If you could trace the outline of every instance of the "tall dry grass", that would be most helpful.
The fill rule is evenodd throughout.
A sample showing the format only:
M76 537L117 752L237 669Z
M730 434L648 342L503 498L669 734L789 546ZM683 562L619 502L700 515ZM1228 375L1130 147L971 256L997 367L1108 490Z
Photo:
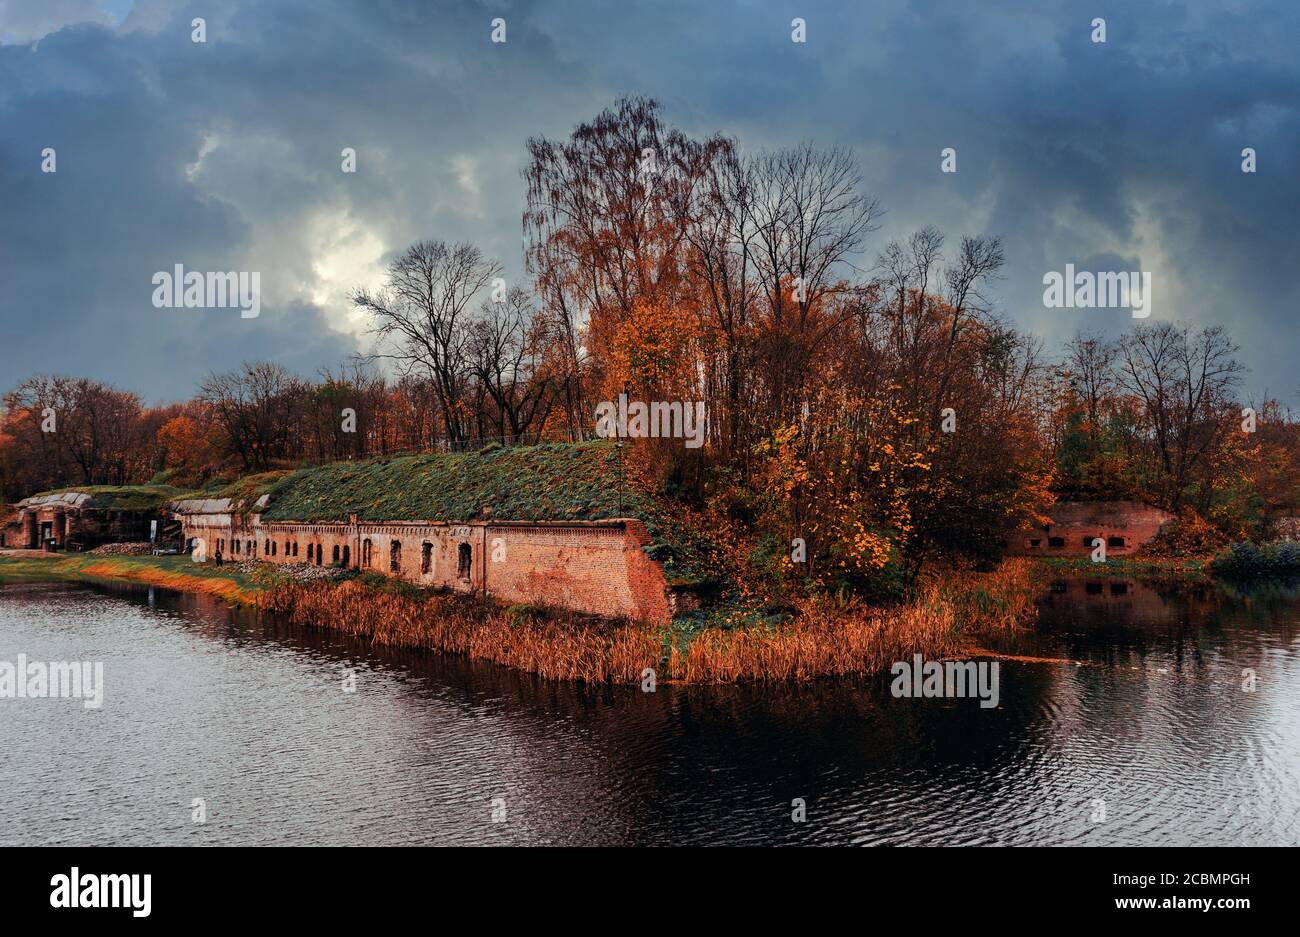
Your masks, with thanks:
M551 678L620 683L640 682L643 668L654 668L660 681L699 683L796 680L874 672L919 653L931 659L959 654L979 637L1018 626L1032 615L1037 582L1028 561L1009 560L993 573L948 571L921 584L913 601L897 607L877 608L824 596L801 601L798 615L784 625L704 629L679 646L664 630L633 623L595 623L572 616L533 617L484 603L451 596L415 596L376 588L356 579L340 583L287 584L272 588L258 597L259 607L285 615L297 624L331 628L384 645L427 648L493 661Z
M1028 561L1012 559L988 574L948 569L923 581L910 603L881 609L819 596L799 605L800 614L792 623L779 627L705 631L681 651L674 647L668 670L684 682L782 681L879 671L918 652L930 659L959 655L978 638L1017 627L1032 618L1039 584L1036 569Z
M645 667L658 668L662 639L650 628L624 623L595 623L568 616L537 616L516 613L490 604L454 596L430 595L418 598L369 586L358 579L335 584L318 583L277 585L258 597L259 607L286 615L293 623L327 627L383 645L426 648L489 660L555 679L579 679L594 682L638 682Z

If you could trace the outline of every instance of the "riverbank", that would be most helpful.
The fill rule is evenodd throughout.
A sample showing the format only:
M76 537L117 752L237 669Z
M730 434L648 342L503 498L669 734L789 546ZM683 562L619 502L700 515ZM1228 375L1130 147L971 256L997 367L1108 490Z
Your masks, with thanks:
M680 618L667 627L601 620L521 606L502 607L475 599L424 591L388 580L365 577L334 584L279 584L259 593L257 604L298 624L329 628L388 646L431 649L504 664L550 678L593 682L644 683L650 670L656 682L687 683L779 682L877 672L918 652L931 659L961 655L983 638L1030 621L1042 581L1029 561L1009 560L990 573L948 571L923 583L912 601L892 607L869 607L854 600L822 596L798 600L781 620L706 627Z
M1034 560L1050 573L1059 575L1131 578L1154 583L1170 581L1203 583L1211 580L1210 558L1186 556L1176 557L1149 557L1143 556L1111 558L1103 562L1094 562L1088 556L1078 557L1041 557Z
M922 582L911 602L889 607L870 607L851 599L823 596L801 599L780 618L738 622L726 627L678 619L665 628L521 606L504 606L476 598L426 591L386 577L367 575L336 582L288 582L271 567L251 573L236 565L193 564L188 556L110 557L78 554L50 556L0 556L0 582L53 580L72 581L118 580L207 593L281 615L296 624L331 629L387 646L439 651L502 664L549 678L593 682L642 683L650 669L656 681L687 683L773 682L874 672L918 652L932 659L960 655L990 635L1028 622L1043 581L1030 560L1008 560L991 573L946 571Z
M229 601L249 605L255 605L256 595L267 585L233 565L195 564L189 556L107 556L90 553L42 554L35 551L8 551L0 556L0 584L12 582L67 581L125 581L214 595Z

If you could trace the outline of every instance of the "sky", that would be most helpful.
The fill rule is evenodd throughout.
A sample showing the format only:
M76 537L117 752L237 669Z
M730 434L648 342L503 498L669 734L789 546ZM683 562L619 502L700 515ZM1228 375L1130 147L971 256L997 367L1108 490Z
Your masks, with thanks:
M1242 394L1300 404L1300 236L1300 5L1291 0L1124 0L788 2L434 2L309 0L0 0L0 390L39 372L94 377L158 403L190 397L203 376L252 360L274 360L307 377L371 347L364 322L346 301L349 291L381 285L386 262L418 239L470 240L501 261L509 281L521 281L524 143L529 136L562 137L627 93L657 98L666 121L697 137L723 132L750 152L810 141L849 148L859 162L864 188L888 211L857 262L867 271L886 242L933 224L956 246L962 235L1000 234L1008 263L988 294L998 311L1054 349L1078 330L1117 335L1134 323L1128 309L1045 308L1043 276L1063 269L1152 273L1151 318L1228 327L1248 368ZM153 276L178 264L187 270L260 272L261 314L243 319L237 309L155 308ZM342 148L356 149L357 172L340 172ZM941 151L956 149L957 172L941 173ZM1255 149L1257 172L1242 172L1242 149ZM506 42L490 41L496 17L506 20ZM191 41L195 17L206 22L206 43ZM790 41L795 17L806 23L806 42ZM55 172L41 172L46 148L55 150ZM1105 20L1106 42L1093 42L1098 17Z

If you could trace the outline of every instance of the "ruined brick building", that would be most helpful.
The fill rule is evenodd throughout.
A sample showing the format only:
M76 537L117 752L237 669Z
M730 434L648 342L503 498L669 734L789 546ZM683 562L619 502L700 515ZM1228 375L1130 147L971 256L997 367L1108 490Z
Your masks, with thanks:
M297 563L338 566L392 576L422 586L486 595L508 602L545 604L610 617L624 617L664 624L670 618L675 596L671 595L661 564L649 558L643 548L650 542L643 524L635 519L557 522L535 521L474 521L459 523L424 521L362 522L354 514L342 520L267 521L259 513L241 515L227 499L174 502L172 509L180 520L188 549L200 560L212 560L219 552L225 561L256 560L278 564Z
M0 547L22 549L86 550L108 542L148 541L154 529L153 522L159 522L158 532L164 534L162 509L168 496L177 493L175 489L147 486L127 487L88 486L81 490L66 490L33 495L17 503L0 533Z
M538 604L665 624L677 610L694 604L690 592L670 585L663 561L652 557L653 539L644 520L622 514L608 446L528 447L485 454L428 455L362 463L341 463L299 471L245 497L174 500L168 509L180 522L187 549L201 562L254 560L277 564L304 563L348 568L391 576L422 586L485 595L505 602Z
M1107 556L1131 555L1157 535L1164 526L1176 518L1168 512L1136 501L1079 502L1060 501L1049 509L1051 522L1044 526L1017 531L1007 539L1007 552L1013 555L1084 556L1092 553L1095 541L1099 538L1105 543Z

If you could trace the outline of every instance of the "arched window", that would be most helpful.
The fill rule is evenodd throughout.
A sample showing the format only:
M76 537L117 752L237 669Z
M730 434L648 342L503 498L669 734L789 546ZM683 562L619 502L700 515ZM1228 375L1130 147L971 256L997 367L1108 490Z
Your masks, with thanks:
M422 544L421 553L421 574L429 574L432 569L432 544L426 541Z
M296 541L292 541L292 555L296 558L299 554L298 545Z
M395 539L390 542L390 572L400 572L401 566L401 542Z
M340 557L340 549L339 545L335 544L332 550L332 563L336 565L339 563Z
M350 546L345 545L342 550L342 565L345 567L350 567Z
M368 538L362 541L362 566L367 568L371 566L372 562L372 541Z
M458 578L466 580L470 578L472 562L472 549L469 543L460 543L458 549Z

